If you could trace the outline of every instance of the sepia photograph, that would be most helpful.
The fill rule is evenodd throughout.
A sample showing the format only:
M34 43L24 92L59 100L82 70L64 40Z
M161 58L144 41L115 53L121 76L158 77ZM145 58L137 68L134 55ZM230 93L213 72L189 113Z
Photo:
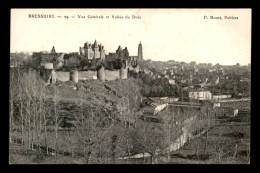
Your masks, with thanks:
M9 76L9 165L24 164L179 164L250 164L251 146L251 50L252 8L162 8L99 8L11 8L10 13L10 53Z

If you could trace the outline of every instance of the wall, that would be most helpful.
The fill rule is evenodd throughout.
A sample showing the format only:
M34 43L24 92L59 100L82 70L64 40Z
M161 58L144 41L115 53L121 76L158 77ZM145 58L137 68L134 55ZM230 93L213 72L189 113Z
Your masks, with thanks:
M170 145L170 150L171 152L179 149L187 142L192 139L196 138L200 136L206 132L206 130L202 130L201 132L196 135L192 135L192 131L194 131L194 126L192 129L192 124L201 124L199 122L196 123L197 120L198 122L198 118L197 116L194 116L187 119L183 122L182 134ZM199 120L202 124L203 120Z
M56 71L56 80L63 81L63 82L71 80L70 79L70 72Z
M78 80L84 80L97 79L97 71L78 71ZM105 80L111 81L112 80L120 79L120 75L119 70L112 71L106 70L104 70L105 74ZM70 72L56 71L56 79L60 81L69 81L70 79Z
M120 75L119 77L119 70L111 71L105 70L105 80L110 80L108 81L113 80L119 79Z
M78 72L78 76L79 80L85 80L94 79L98 79L96 78L97 76L97 71L92 71L88 70L90 71L80 71Z
M95 71L78 71L78 80L84 80L97 79L96 76L97 76L97 72ZM70 72L56 71L56 79L60 81L69 81L70 79Z

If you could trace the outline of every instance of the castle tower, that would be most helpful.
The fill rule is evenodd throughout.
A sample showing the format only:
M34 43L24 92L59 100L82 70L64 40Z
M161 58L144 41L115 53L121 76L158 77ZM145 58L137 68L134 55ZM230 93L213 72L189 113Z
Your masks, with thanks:
M50 82L51 84L55 84L56 82L56 73L54 69L52 69L51 72L51 78Z
M142 46L141 42L140 41L138 48L138 60L143 60Z
M128 75L128 65L126 60L123 60L123 63L121 69L119 71L119 75L120 79L126 79Z
M99 58L102 60L104 60L105 57L104 52L104 46L102 44L98 45L99 49L98 48L99 54Z
M117 55L118 54L122 51L122 47L119 45L118 49L116 51Z
M105 81L105 71L103 65L101 68L97 70L97 79L103 81Z
M56 53L55 48L53 45L51 52L53 54L55 54Z
M98 58L98 54L99 50L96 40L95 39L94 46L94 59Z
M73 83L78 83L78 71L76 70L71 70L70 73L70 81L75 82Z
M101 52L100 58L103 60L105 60L105 53L104 46L102 45L100 45L101 47L100 53Z
M81 52L86 54L84 56L88 59L90 59L90 47L88 42L87 41L84 45L84 51Z

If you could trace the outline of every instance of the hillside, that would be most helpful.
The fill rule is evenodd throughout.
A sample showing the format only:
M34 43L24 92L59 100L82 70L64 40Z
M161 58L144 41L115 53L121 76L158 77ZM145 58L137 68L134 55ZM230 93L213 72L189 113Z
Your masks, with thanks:
M106 81L104 82L97 80L79 81L77 85L70 81L66 82L58 82L55 84L47 86L48 92L48 97L54 98L55 88L57 93L56 97L60 106L60 110L63 112L63 116L71 117L76 106L80 106L83 105L94 109L98 109L102 110L106 112L115 114L120 111L128 112L133 109L138 110L140 104L141 96L137 82L137 80L132 78L120 80L110 81Z

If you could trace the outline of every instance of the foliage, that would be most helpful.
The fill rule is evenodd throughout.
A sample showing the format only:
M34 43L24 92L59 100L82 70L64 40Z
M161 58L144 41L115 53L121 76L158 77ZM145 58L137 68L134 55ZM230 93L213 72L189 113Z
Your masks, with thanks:
M179 95L179 94L178 86L174 86L169 83L168 79L164 78L156 78L154 79L148 75L142 72L139 72L138 74L135 72L130 72L129 75L134 78L137 79L138 79L138 84L140 88L141 94L147 97L159 97L174 96Z

